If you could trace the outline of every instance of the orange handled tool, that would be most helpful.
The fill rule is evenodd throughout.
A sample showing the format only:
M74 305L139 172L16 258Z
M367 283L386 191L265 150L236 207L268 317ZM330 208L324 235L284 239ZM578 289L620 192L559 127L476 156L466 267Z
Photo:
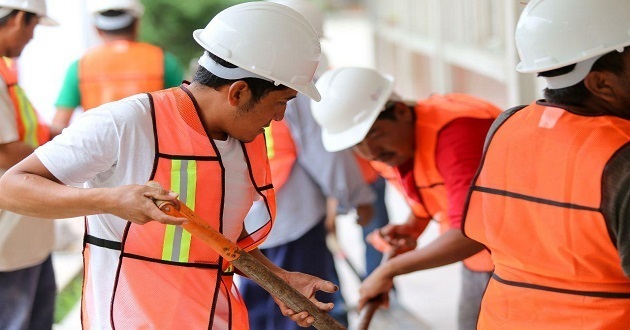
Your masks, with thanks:
M345 328L329 315L321 310L306 297L275 274L259 261L213 228L209 226L196 214L184 204L155 200L155 204L165 213L176 217L188 219L188 223L181 226L192 235L206 243L216 252L229 261L244 274L254 281L271 294L276 297L296 312L307 311L315 320L313 326L318 329L325 329L336 330ZM162 188L158 182L150 181L147 185L154 187Z

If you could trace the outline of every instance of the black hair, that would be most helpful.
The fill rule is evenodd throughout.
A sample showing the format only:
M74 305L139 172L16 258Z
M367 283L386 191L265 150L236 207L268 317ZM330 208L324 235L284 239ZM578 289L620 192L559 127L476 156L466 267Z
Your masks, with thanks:
M583 80L576 84L565 88L555 89L544 88L544 96L547 101L556 104L579 105L593 95L586 87ZM603 72L602 71L612 72L618 75L623 74L626 70L623 59L623 53L612 51L599 58L592 66L591 71ZM570 72L577 66L573 64L567 66L552 70L539 73L538 76L545 77L553 77L562 75ZM625 52L629 47L626 47L623 52Z
M394 110L395 109L398 102L394 101L388 101L385 105L383 110L381 111L376 119L377 120L389 120L394 121L396 120L396 116Z
M4 26L9 20L17 14L21 10L13 10L12 12L5 16L1 18L0 19L0 26ZM35 13L29 12L24 11L24 15L25 19L24 21L26 25L30 24L31 20L38 16Z
M220 87L227 85L230 85L235 82L240 80L245 81L252 92L253 102L257 102L271 91L282 90L289 88L281 84L277 86L272 82L257 78L246 78L235 80L224 79L217 76L210 72L202 66L199 66L193 78L193 82L197 82L208 87L214 88L216 90ZM230 63L209 52L206 52L212 60L225 67L230 68L236 68L237 66Z
M134 33L135 27L138 20L134 17L130 24L124 27L118 29L110 30L104 30L97 27L98 30L106 34L113 35L129 35ZM120 15L130 14L129 11L123 10L107 10L98 14L108 18L122 16Z

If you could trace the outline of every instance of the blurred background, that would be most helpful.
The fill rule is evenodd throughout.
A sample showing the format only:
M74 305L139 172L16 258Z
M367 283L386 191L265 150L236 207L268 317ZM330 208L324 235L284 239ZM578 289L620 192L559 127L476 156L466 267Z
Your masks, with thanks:
M326 12L322 47L332 67L352 65L375 68L396 77L396 92L407 99L422 99L433 93L455 92L472 94L487 99L504 109L526 103L541 96L542 84L532 75L519 74L515 70L518 58L513 39L515 24L524 5L523 0L312 0ZM66 69L87 50L100 42L87 11L85 0L48 1L49 15L62 24L58 27L37 27L34 39L26 48L18 63L26 63L19 67L21 84L45 121L50 122L54 113L54 103L61 87ZM193 70L202 51L191 36L193 30L204 27L216 13L229 6L244 1L196 0L144 0L145 14L141 22L141 40L156 44L175 54L183 65ZM402 276L396 279L398 301L407 310L421 320L427 329L453 329L457 326L455 317L460 264ZM57 222L57 250L54 257L60 295L56 329L80 329L78 302L80 290L82 221L77 218ZM362 268L363 245L359 228L351 215L338 217L338 233L342 245L352 262ZM339 263L342 291L350 306L356 305L358 281L347 265ZM387 201L392 222L401 222L409 211L399 194L388 187ZM437 226L431 225L420 241L421 246L437 236ZM190 79L192 74L189 70L185 79Z

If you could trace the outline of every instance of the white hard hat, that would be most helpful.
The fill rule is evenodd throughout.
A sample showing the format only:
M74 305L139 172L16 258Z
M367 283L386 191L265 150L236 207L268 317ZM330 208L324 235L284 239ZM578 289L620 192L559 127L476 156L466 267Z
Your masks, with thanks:
M247 2L230 7L222 11L213 18L205 28L194 31L193 37L204 49L224 60L258 76L271 80L277 85L281 84L300 92L317 101L321 98L312 80L319 61L321 50L319 40L315 31L307 20L297 12L283 5L269 2Z
M382 74L373 69L354 67L344 67L328 71L319 78L316 85L322 94L322 101L318 103L311 102L311 109L313 117L322 129L322 141L326 150L332 152L343 150L352 147L363 140L374 123L386 103L393 94L394 80L392 76Z
M47 15L47 9L46 5L45 0L0 0L0 8L4 8L14 10L19 10L32 13L41 18L39 24L49 26L55 26L59 25L58 23ZM8 14L9 12L5 13Z
M517 66L517 71L527 73L548 71L573 64L582 64L588 68L577 68L581 73L565 81L562 85L579 82L584 79L595 59L614 50L622 51L623 47L630 45L630 0L532 0L526 6L520 16L515 33L516 44L521 61Z
M299 13L307 19L313 27L321 39L324 36L323 27L323 14L319 7L310 1L306 0L269 0L272 2L278 3L289 7L293 9Z
M88 10L90 14L96 14L108 11L113 10L127 11L136 18L142 16L144 9L143 5L137 0L90 0L88 3Z

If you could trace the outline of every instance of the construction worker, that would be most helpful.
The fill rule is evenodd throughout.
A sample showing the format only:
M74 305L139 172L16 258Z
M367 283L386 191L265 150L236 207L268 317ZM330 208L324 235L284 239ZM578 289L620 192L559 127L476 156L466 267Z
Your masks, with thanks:
M135 328L248 329L247 311L233 282L234 269L217 253L179 226L186 220L163 214L153 203L153 199L171 201L177 197L211 226L246 250L325 311L332 309L333 304L315 301L315 291L333 292L339 288L330 282L305 274L286 271L274 265L255 248L269 235L275 212L275 198L268 165L263 128L283 117L287 102L299 92L319 101L320 96L312 80L320 54L320 45L315 31L301 15L282 5L264 2L247 2L230 7L217 14L204 29L194 30L193 37L206 51L199 59L200 66L192 82L173 88L126 98L88 111L53 140L7 172L0 180L0 207L28 215L53 218L66 218L87 215L84 256L85 271L82 305L82 323L85 328ZM254 201L264 199L266 206L260 228L244 228L244 220ZM283 314L302 326L311 325L315 319L305 311L294 311L278 301ZM167 190L146 186L147 180L155 180Z
M628 168L630 157L630 2L623 0L535 0L529 2L522 12L516 28L515 39L521 61L516 68L521 73L536 73L546 81L543 99L505 111L491 128L479 174L474 178L464 222L465 235L486 245L491 252L495 270L483 298L479 320L479 329L626 329L630 323L630 238L628 206L630 175Z
M322 139L327 151L337 151L353 147L359 155L371 161L374 167L403 193L412 211L407 221L400 225L387 225L369 237L384 236L383 243L400 251L414 249L418 238L432 218L440 221L443 234L427 246L402 254L382 264L362 283L360 289L359 310L369 300L387 292L392 288L394 276L441 266L464 260L459 312L459 329L475 329L480 300L492 270L492 263L482 245L463 236L460 227L465 198L472 178L478 166L486 133L500 110L489 103L470 96L458 94L438 95L416 102L405 102L393 92L394 78L371 69L355 67L346 67L327 71L316 83L322 94L322 103L312 103L313 115L322 128Z
M56 286L51 256L54 240L54 231L53 224L33 217L16 214L2 208L0 212L0 307L0 329L51 329L53 322L53 313L56 294ZM33 152L34 148L48 141L56 133L40 121L36 112L25 93L18 84L18 77L15 64L10 58L18 57L33 36L36 25L58 25L46 15L46 4L44 0L0 0L0 96L0 175Z
M344 208L357 207L360 216L371 218L374 195L369 186L364 182L351 152L328 153L324 148L320 137L321 133L310 112L310 98L300 94L294 99L289 101L284 119L272 123L266 130L268 152L274 187L277 193L277 205L276 222L269 236L260 247L261 252L276 265L288 270L311 274L338 284L339 280L332 254L327 248L325 221L327 213L327 197L334 197ZM276 306L271 295L251 280L243 279L239 287L249 312L251 330L295 329L297 325L282 315ZM321 12L317 6L307 0L278 0L272 1L294 9L310 21L319 37L323 36ZM325 302L334 302L335 308L329 313L343 325L348 326L347 313L341 291L330 294L318 294L318 300ZM254 204L254 210L262 211L266 208L262 200ZM259 227L261 223L254 223L254 227ZM250 225L250 221L246 218L246 224Z
M87 4L92 18L93 24L104 43L90 50L78 60L72 63L68 69L59 95L55 104L57 109L51 125L62 129L67 127L76 108L80 106L85 111L106 103L139 93L156 91L161 89L179 86L183 78L183 70L174 55L154 45L136 41L139 33L139 21L145 9L138 0L92 0Z

